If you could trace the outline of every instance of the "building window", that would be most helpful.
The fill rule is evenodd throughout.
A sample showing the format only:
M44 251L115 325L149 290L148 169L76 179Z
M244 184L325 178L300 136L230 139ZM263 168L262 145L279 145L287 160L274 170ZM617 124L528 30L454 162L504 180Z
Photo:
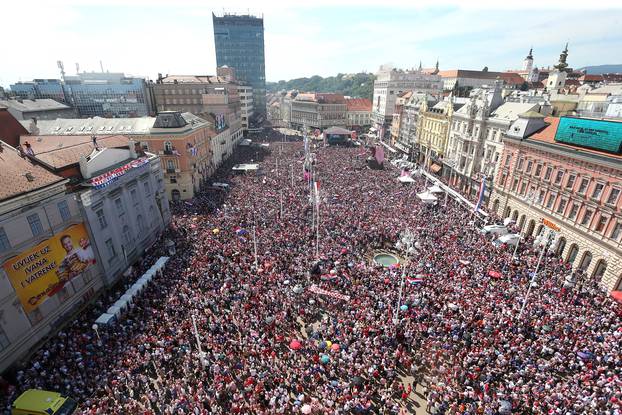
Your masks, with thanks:
M140 231L146 230L145 222L143 217L142 215L138 215L137 218L137 222L139 230Z
M545 171L545 173L544 180L549 181L552 173L552 167L547 167Z
M132 237L130 229L128 225L125 225L123 228L123 237L125 245L129 247L132 243Z
M595 230L598 232L603 232L609 219L607 216L601 214L596 226Z
M611 239L616 240L618 240L620 236L621 234L622 236L622 222L620 222L618 221L614 227L611 234Z
M557 208L557 213L562 214L562 216L564 212L567 204L567 200L563 199L561 199L559 204Z
M7 250L11 249L11 245L7 235L4 229L5 228L0 228L0 252L9 251Z
M146 196L150 196L151 192L151 190L149 181L145 181L143 185L144 187L144 191Z
M594 213L592 209L586 209L580 224L584 226L589 226L589 224Z
M30 226L33 236L37 236L43 234L43 227L40 220L39 216L37 213L27 216L27 220Z
M546 208L551 209L555 201L556 197L557 196L552 194L550 195L549 195L546 206Z
M544 198L546 191L544 190L540 190L537 202L538 204L542 204L544 202Z
M512 190L514 193L517 189L519 180L517 179L519 178L515 178L513 183L512 186Z
M620 194L620 189L615 188L611 188L611 190L607 199L607 201L606 203L610 205L614 205L616 204Z
M136 205L140 202L138 202L137 190L134 188L132 189L131 189L130 193L133 204Z
M592 198L597 199L598 199L601 197L603 189L604 189L604 184L600 183L596 183L594 190L592 194Z
M62 220L66 222L67 221L71 218L71 214L68 206L67 201L63 200L57 204Z
M124 210L123 204L121 198L117 198L114 202L115 202L115 206L118 214L120 216L124 215L125 211Z
M534 174L537 177L539 177L541 173L542 169L542 165L540 164L539 163L536 167Z
M576 175L570 175L566 184L566 188L569 190L572 190L574 186L576 178Z
M106 247L107 247L109 259L110 260L116 257L116 253L114 245L112 239L107 239L105 242Z
M525 182L524 181L521 185L520 192L520 194L524 196L526 192L526 187L527 183Z
M558 185L559 184L560 184L563 178L564 174L564 172L562 171L558 171L556 174L554 184Z
M590 179L586 178L583 178L581 181L579 188L577 192L577 193L581 194L585 194L586 191L588 187Z
M570 211L568 217L570 218L568 219L574 220L577 216L579 209L579 204L575 203L573 203Z
M530 159L527 163L526 172L528 174L532 171L533 163Z
M520 158L518 162L517 170L518 168L518 170L522 170L522 168L524 163L524 159L522 158Z
M96 214L100 225L100 229L103 229L107 227L107 222L105 216L105 215L102 209L96 211Z
M10 344L10 341L3 328L0 325L0 352L7 348Z

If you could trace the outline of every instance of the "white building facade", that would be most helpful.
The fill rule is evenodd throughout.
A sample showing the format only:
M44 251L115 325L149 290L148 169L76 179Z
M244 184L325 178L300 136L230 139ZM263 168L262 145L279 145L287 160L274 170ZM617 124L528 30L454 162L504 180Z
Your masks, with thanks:
M254 111L253 106L253 88L248 85L238 85L238 94L240 98L241 110L241 125L244 132L248 131L250 123L250 120L253 115Z
M436 74L431 74L418 70L401 70L393 68L389 66L382 65L376 75L372 104L372 119L376 126L380 127L390 122L395 110L396 99L398 95L411 89L414 93L421 92L437 97L442 93L442 78Z

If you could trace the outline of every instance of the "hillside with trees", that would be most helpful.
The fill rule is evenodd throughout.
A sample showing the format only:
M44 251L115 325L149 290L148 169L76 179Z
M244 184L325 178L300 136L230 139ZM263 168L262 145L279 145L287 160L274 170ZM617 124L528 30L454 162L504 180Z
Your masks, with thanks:
M278 82L267 82L266 87L268 92L276 92L284 90L297 90L301 92L327 92L338 93L357 98L365 98L372 99L373 93L373 84L375 77L372 73L359 73L355 74L337 74L339 75L324 78L316 75L309 78L299 78L286 81L282 80Z

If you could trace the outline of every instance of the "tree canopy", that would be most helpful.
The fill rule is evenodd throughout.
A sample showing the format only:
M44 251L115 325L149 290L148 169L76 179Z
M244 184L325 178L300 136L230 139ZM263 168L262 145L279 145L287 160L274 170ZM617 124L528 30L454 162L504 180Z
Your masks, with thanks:
M299 78L286 81L282 80L278 82L266 82L266 88L268 92L277 92L283 90L297 90L301 92L314 92L337 93L356 98L365 98L372 99L373 95L373 83L375 79L374 75L370 73L358 73L356 74L337 74L339 75L324 78L316 75L309 78Z

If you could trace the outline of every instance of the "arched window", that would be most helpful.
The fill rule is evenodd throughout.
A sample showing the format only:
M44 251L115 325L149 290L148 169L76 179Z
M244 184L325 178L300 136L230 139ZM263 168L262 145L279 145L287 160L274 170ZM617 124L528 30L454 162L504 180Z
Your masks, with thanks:
M519 212L517 211L519 210L515 210L512 215L512 220L516 221L518 217Z
M522 215L518 223L518 226L521 231L523 229L526 218L526 216L524 215Z
M511 207L509 206L507 207L506 207L503 217L506 218L508 218L510 215L511 211Z
M590 265L592 260L592 256L591 252L587 251L583 256L583 257L578 268L584 271L588 269L589 265Z
M604 259L600 259L597 264L594 270L593 276L597 278L601 278L604 274L607 268L607 263Z
M171 142L165 142L164 144L164 148L165 152L172 152L173 147L171 143Z
M576 244L572 244L568 252L567 260L566 260L569 264L573 264L579 251L578 247Z
M181 197L180 194L179 190L175 189L173 189L171 193L173 202L174 201L179 201Z
M558 245L556 251L556 255L560 256L563 254L566 244L567 243L565 238L563 237L562 236L559 240Z
M492 208L493 212L497 213L499 206L499 199L495 199L493 202Z
M533 219L529 221L527 229L525 233L525 236L531 236L534 230L535 226L535 219L534 221Z
M175 165L173 160L167 160L167 169L171 170L175 170Z

